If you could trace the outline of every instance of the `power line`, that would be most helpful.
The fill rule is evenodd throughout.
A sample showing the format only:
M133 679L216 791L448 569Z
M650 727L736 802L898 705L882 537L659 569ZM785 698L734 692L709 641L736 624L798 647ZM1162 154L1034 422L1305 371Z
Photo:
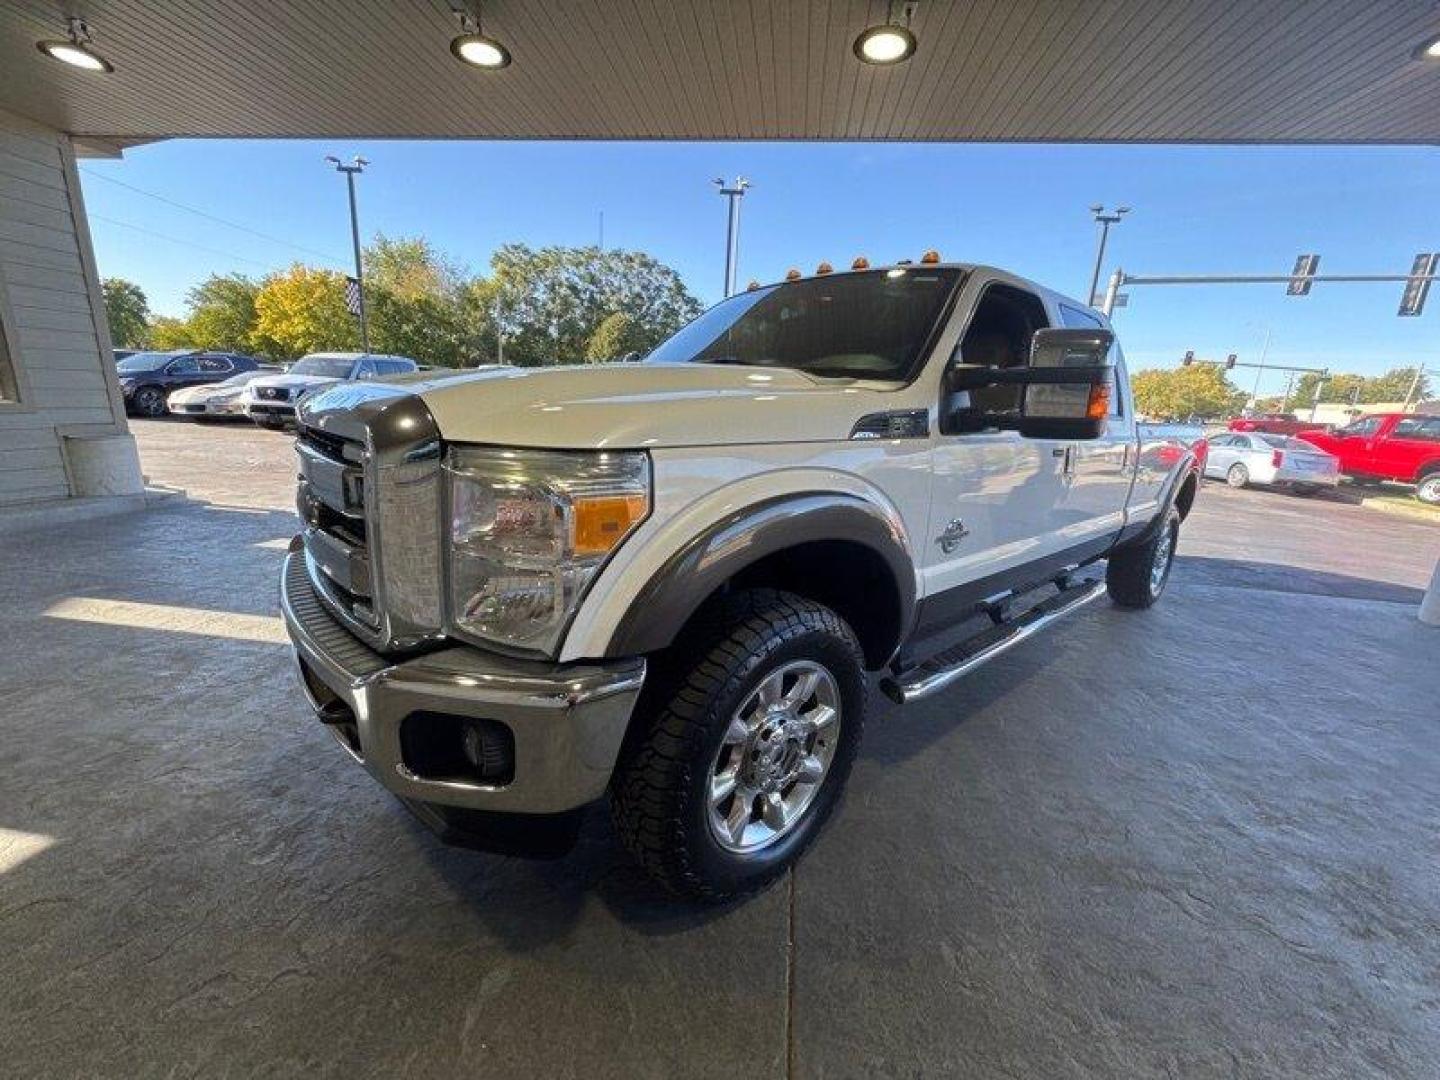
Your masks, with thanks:
M209 247L122 221L94 213L88 213L88 217L93 220L101 221L170 242L230 259L248 263L266 269L272 269L274 265L237 255L232 252Z
M278 237L273 236L239 223L233 222L192 206L177 201L167 196L146 190L121 180L98 173L88 169L79 170L86 175L123 188L214 222L268 241L323 258L333 263L342 262L331 254L306 247Z

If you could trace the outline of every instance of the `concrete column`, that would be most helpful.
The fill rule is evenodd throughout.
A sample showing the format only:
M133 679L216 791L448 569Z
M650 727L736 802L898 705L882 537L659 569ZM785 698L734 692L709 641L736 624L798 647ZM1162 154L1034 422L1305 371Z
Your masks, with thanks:
M1419 608L1418 616L1421 622L1433 626L1440 626L1440 558L1437 563L1428 588Z

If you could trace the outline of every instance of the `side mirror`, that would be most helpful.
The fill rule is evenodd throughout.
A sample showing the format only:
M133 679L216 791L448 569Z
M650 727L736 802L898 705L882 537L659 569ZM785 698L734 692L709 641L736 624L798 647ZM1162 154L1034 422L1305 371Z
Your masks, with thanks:
M1098 438L1104 433L1113 391L1114 364L1109 360L1114 334L1105 329L1041 329L1033 335L1028 373L1032 376L1023 393L1019 429L1022 436L1078 440Z
M955 417L955 427L964 432L994 428L1017 430L1023 437L1080 440L1097 438L1104 433L1113 388L1113 364L1108 360L1114 334L1104 329L1043 329L1034 333L1028 366L1004 368L959 366L948 371L946 385L950 392L968 391L989 386L1006 385L1023 387L1019 413L990 413L974 409L961 410Z

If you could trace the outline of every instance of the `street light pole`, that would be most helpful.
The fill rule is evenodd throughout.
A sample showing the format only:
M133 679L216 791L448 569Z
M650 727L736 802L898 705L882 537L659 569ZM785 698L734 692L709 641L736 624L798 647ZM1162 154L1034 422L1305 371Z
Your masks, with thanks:
M1131 208L1127 206L1118 207L1113 211L1107 212L1101 203L1090 206L1094 220L1101 226L1095 261L1086 302L1093 307L1095 303L1096 291L1102 267L1110 226L1119 222L1122 216L1130 212Z
M368 334L368 319L365 299L363 270L358 225L355 178L369 163L367 159L357 156L348 165L335 156L327 156L325 160L346 176L349 204L355 276L357 282L362 349L368 353L370 349Z
M723 178L717 178L712 182L718 187L718 193L728 198L728 211L724 287L724 296L728 298L735 293L735 280L738 267L738 254L740 211L740 201L751 184L745 177L739 176L732 185L727 187Z

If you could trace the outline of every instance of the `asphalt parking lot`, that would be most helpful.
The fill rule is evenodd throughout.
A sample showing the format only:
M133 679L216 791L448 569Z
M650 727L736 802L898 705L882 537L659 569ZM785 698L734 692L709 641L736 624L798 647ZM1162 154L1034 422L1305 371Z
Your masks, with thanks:
M1184 532L1170 594L1145 614L1098 604L939 697L900 711L878 696L846 802L795 874L746 904L697 910L658 896L594 812L572 857L547 864L445 849L335 747L296 692L276 613L275 576L293 525L289 439L252 428L133 422L150 480L188 492L143 513L67 525L1 535L6 734L0 753L0 1071L7 1075L805 1076L1435 1077L1440 1054L1440 782L1439 634L1413 617L1440 546L1437 526L1352 506L1207 484Z

